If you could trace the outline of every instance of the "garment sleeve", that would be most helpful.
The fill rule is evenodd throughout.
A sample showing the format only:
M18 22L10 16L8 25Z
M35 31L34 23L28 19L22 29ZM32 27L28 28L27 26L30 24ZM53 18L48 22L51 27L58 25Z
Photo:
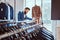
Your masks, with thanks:
M20 14L21 16L21 12L19 12L18 15L18 21L22 20L21 19Z
M26 19L31 20L33 19L26 16Z

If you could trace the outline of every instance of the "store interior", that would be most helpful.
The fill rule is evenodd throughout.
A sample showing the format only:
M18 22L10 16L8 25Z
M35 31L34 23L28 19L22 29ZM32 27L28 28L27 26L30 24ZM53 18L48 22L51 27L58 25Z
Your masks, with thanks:
M52 9L52 2L54 1L50 0L0 0L0 40L59 40L58 31L59 33L58 29L60 28L60 22L57 18L56 21L52 15L51 17L52 11L53 7ZM27 15L24 14L25 12L26 14Z

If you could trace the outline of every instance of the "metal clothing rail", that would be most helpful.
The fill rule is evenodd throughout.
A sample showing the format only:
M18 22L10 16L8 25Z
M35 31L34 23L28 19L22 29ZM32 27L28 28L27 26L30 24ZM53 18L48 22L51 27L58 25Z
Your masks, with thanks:
M0 20L0 22L4 22L5 23L0 23L0 25L11 23L14 24L19 23L26 22L25 20L23 21L19 21L15 22L17 21L11 22L8 20ZM28 22L31 23L36 21L33 20L29 21L31 22L27 21Z
M10 21L8 20L0 20L1 21Z
M2 22L6 21L12 23L10 21L14 22L12 21L14 20L0 20L0 22ZM21 22L29 22L25 20L23 21L13 21L18 23ZM30 20L28 21L35 22L35 20L34 20Z
M40 24L36 24L22 29L18 29L13 32L5 33L7 34L0 35L0 39L10 36L17 33L21 32L30 28L35 28L33 27Z

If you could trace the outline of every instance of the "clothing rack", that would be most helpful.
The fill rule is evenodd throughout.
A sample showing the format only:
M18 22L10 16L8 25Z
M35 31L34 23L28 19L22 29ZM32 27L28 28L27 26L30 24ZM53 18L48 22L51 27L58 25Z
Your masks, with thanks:
M4 35L0 35L0 39L10 36L17 33L21 32L30 28L35 28L33 27L40 24L36 24L22 29L17 29L16 31L3 34Z

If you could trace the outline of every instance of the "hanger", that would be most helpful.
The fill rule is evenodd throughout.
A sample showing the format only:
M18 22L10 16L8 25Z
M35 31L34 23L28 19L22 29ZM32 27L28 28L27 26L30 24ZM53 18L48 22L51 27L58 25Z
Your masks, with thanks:
M36 4L36 0L35 1L35 6L38 6Z
M37 4L34 5L37 6Z
M35 6L37 6L36 1L36 0L35 1Z

